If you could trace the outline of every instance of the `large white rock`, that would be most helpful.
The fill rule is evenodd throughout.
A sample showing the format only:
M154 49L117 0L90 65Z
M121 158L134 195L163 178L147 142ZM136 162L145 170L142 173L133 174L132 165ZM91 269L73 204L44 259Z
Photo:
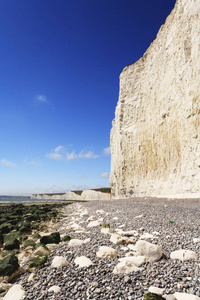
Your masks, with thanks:
M68 244L69 248L70 247L80 246L84 244L84 240L76 239L71 239Z
M193 242L196 243L200 243L200 238L193 238Z
M82 213L80 215L80 217L88 217L89 215L88 211L86 210L82 211Z
M103 210L96 210L96 213L100 215L104 215L105 213L105 211Z
M145 256L147 262L154 262L159 260L162 256L162 251L160 247L156 245L143 240L140 240L136 243L135 248L136 246L136 251L138 255Z
M56 268L58 268L63 267L68 265L68 262L64 257L60 256L55 256L53 260L52 261L51 267Z
M91 260L85 256L82 256L78 257L74 260L75 264L79 266L80 267L88 267L93 264Z
M164 294L163 297L164 299L169 300L175 300L177 299L173 296L175 295L170 294L166 294L168 295Z
M129 231L124 231L120 234L127 236L133 236L137 237L138 236L138 232L135 230L131 230Z
M93 215L91 216L87 219L87 222L96 220L97 218Z
M34 279L37 275L35 273L31 273L28 278L27 281L29 282Z
M156 38L141 58L133 64L126 66L120 76L120 91L111 132L111 164L110 185L115 198L139 196L196 197L200 197L200 143L199 126L200 118L199 109L200 93L199 89L200 75L199 43L200 5L200 0L177 0L173 10L166 20L165 24L161 26Z
M113 233L113 229L111 228L101 228L101 233L104 234L112 234Z
M153 235L148 233L145 233L141 235L140 238L141 239L145 240L148 239L152 239L155 237Z
M113 271L113 273L118 274L128 274L132 272L135 272L139 270L141 270L137 267L140 266L145 263L146 260L145 257L139 256L141 257L124 257L118 260L120 261L115 267Z
M198 258L198 254L194 252L195 251L180 249L182 250L179 250L175 251L170 254L170 258L173 259L186 260L197 260Z
M111 236L110 241L115 244L117 245L122 244L127 244L131 243L130 244L135 242L134 240L126 237L123 237L118 234L111 234Z
M174 293L174 295L176 299L177 300L200 300L200 297L190 294L182 293L175 292L177 293Z
M123 239L120 235L116 234L112 234L110 238L110 241L115 244L117 244L115 245L124 244L124 240Z
M73 227L74 231L78 231L83 232L85 231L85 228L84 228L78 224L77 223L73 223L71 226L72 229Z
M55 285L51 287L48 289L48 292L52 293L50 292L52 292L56 294L61 291L61 288L58 286Z
M148 290L150 293L154 293L160 295L162 295L164 290L164 289L153 286L150 286Z
M134 265L138 267L142 266L146 261L146 257L144 256L130 256L128 257L124 257L119 259L120 262L124 262L129 263L129 262Z
M9 290L3 298L3 300L22 300L20 299L24 296L25 292L21 285L19 284L14 284Z
M97 257L102 258L114 258L112 257L116 258L117 256L117 250L114 249L110 247L105 246L101 246L99 249L99 250L96 254Z
M97 227L101 225L101 223L97 220L95 221L90 222L87 226L89 228L93 227Z

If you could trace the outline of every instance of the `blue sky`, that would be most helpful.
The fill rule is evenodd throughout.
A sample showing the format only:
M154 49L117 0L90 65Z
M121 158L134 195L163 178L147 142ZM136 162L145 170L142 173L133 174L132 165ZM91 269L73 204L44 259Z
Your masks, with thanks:
M159 29L174 6L175 0L61 0L0 0L0 7L0 185L0 195L29 195L33 193L52 192L64 192L68 190L109 186L110 160L109 146L110 140L110 131L118 98L119 86L119 75L125 66L134 62L141 57L155 37Z

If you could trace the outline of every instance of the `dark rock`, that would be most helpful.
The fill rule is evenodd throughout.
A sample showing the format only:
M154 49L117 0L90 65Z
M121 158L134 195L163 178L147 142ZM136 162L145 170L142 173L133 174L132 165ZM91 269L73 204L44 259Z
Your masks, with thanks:
M36 244L33 240L29 239L25 240L23 244L25 248L30 246L34 248L35 248Z
M60 241L60 236L59 232L55 232L47 236L43 236L40 240L41 243L44 244L51 244L56 243L57 245Z
M19 223L18 226L19 226L18 229L21 233L29 232L28 233L31 231L31 227L30 222L26 221L26 222Z
M13 225L9 223L4 223L0 225L0 232L3 234L8 233L13 230Z
M14 240L10 240L5 243L4 248L6 250L20 249L19 248L19 240L17 239L12 239Z
M10 276L16 272L19 268L18 260L16 256L14 255L10 255L4 258L4 259L0 261L0 276L4 277L5 276Z
M4 238L3 234L0 233L0 247L2 247L4 242Z
M5 257L9 255L15 255L16 253L16 251L12 250L4 250L1 254L2 257Z
M35 233L32 235L32 239L39 240L37 239L41 238L40 234L39 233Z
M45 263L47 260L47 255L38 255L35 259L34 258L28 266L27 269L30 270L35 268L39 268L43 267Z
M161 296L157 294L153 293L148 293L146 294L145 295L143 299L144 300L164 300L166 299Z

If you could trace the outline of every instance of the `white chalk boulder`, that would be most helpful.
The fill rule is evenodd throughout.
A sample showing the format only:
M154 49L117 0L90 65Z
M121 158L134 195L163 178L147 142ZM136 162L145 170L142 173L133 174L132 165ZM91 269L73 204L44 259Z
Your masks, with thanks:
M126 257L119 259L120 261L115 267L113 271L114 274L128 274L132 272L135 272L140 270L137 265L140 265L145 262L145 257L144 259L140 258L138 260L136 259L131 259L134 257Z
M3 300L19 300L24 296L25 292L21 285L19 284L14 284L9 290L4 297Z
M127 256L129 257L124 257L119 259L120 262L123 262L130 263L138 267L139 267L145 263L146 261L146 260L145 256Z
M176 300L200 300L200 297L190 294L182 293L175 292L177 293L174 293L174 298L175 296Z
M69 248L70 247L80 246L84 244L84 241L79 239L71 239L68 244Z
M136 249L137 255L145 256L146 260L146 262L155 262L159 260L162 256L162 251L160 247L156 245L143 240L139 240L136 244Z
M102 258L114 258L112 257L116 258L117 256L117 251L114 249L110 247L104 246L102 246L98 249L100 250L96 253L97 257Z
M90 222L87 226L89 228L100 226L102 224L97 220L95 221Z
M61 268L59 267L67 266L68 264L68 262L64 257L60 256L55 256L52 262L51 267L56 268Z
M78 257L74 260L75 264L79 266L80 267L88 267L93 264L91 260L85 256L82 256Z
M104 234L112 234L113 233L113 229L111 228L101 228L101 233Z
M163 295L164 289L153 286L150 286L148 290L150 293L158 294L159 295Z
M59 292L60 292L61 288L59 286L53 285L55 286L50 287L48 290L49 293L53 293L52 292L56 294Z
M141 235L140 238L141 240L152 239L155 237L153 235L148 233L145 233Z
M171 259L177 259L185 261L188 260L197 260L198 258L198 254L195 252L194 251L181 249L182 250L178 250L171 253L170 256Z

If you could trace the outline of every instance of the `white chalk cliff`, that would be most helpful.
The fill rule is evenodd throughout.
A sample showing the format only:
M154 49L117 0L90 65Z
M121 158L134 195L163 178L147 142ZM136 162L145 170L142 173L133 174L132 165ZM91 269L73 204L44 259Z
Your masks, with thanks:
M42 200L107 200L111 199L111 194L108 192L103 192L96 190L83 190L82 192L78 193L71 191L68 192L64 194L33 194L31 198L31 199Z
M174 8L159 31L156 38L143 56L136 62L124 68L120 76L120 91L111 133L111 169L110 184L112 189L113 197L118 198L133 196L149 196L200 197L200 0L177 0Z

